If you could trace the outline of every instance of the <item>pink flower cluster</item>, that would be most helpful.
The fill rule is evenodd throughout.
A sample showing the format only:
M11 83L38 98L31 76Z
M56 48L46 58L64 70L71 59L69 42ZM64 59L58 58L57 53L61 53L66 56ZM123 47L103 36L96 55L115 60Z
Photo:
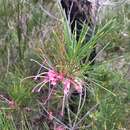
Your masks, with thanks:
M45 77L45 82L48 81L51 85L55 86L60 82L62 82L64 89L64 94L67 95L69 94L70 87L73 86L76 90L78 93L82 93L82 88L83 84L82 86L83 83L80 81L76 79L73 79L64 77L64 74L60 73L62 74L56 72L56 71L50 69L47 73L47 75Z
M66 97L68 96L70 92L70 88L73 87L77 92L81 94L82 93L83 83L80 79L72 77L68 77L64 74L63 73L59 73L56 71L52 69L49 69L47 73L46 71L42 77L44 77L44 79L39 84L35 86L35 88L33 88L32 92L34 92L37 87L41 86L40 87L38 90L38 92L40 91L43 86L47 83L51 84L53 86L47 98L44 103L45 105L50 98L53 92L53 91L58 84L61 83L63 86L63 93L64 93L62 105L61 116L64 116L64 110ZM65 129L62 125L60 125L58 126L53 130L65 130ZM49 119L52 120L53 120L53 114L51 111L47 114L49 115ZM39 75L36 76L36 77L37 78Z
M50 69L49 68L48 72L43 73L45 74L44 76L44 80L40 81L42 82L40 83L33 88L32 92L33 92L35 91L37 87L41 85L41 86L38 90L39 93L41 89L46 83L49 83L54 86L55 86L59 83L62 83L63 85L63 89L64 89L63 91L65 95L68 95L70 90L70 87L73 86L73 87L78 93L82 93L82 89L83 83L82 81L78 79L79 80L72 78L68 77L64 77L66 76L62 73L59 73L54 70ZM39 76L37 74L37 76L35 78Z
M64 78L63 74L59 74L53 70L50 69L47 73L46 78L47 80L48 78L48 82L49 81L51 85L55 86L58 82L63 80Z

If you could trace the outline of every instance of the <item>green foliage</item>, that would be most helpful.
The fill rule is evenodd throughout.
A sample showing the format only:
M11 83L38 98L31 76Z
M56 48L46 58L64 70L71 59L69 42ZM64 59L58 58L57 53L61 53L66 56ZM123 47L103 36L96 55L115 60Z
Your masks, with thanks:
M130 11L130 3L128 2L126 2L126 3L116 8L111 9L111 8L107 10L104 18L102 21L103 24L105 22L109 20L112 16L116 18L116 23L115 30L117 30L110 33L112 34L107 35L101 42L104 46L108 40L109 41L112 43L105 49L108 53L113 53L122 52L122 51L125 47L125 52L124 52L125 54L128 50L129 52L129 47L128 45L130 37L129 37L130 32L129 25L130 20L129 19L129 15L128 15Z
M11 116L9 117L10 116L7 117L4 112L1 112L0 115L0 129L5 130L16 130L16 128Z
M64 122L60 121L67 127L71 127L70 122L74 122L72 125L80 130L112 130L129 129L126 125L129 118L130 112L129 108L130 92L129 72L124 73L124 67L129 66L129 54L130 46L129 48L130 20L130 4L128 3L119 7L113 11L109 10L105 15L106 15L99 26L96 33L88 43L84 43L85 36L88 32L89 28L87 25L84 25L78 42L76 39L76 31L72 35L66 17L62 17L56 25L52 27L49 26L50 20L44 12L40 9L39 5L45 6L49 3L55 4L51 1L29 0L27 1L13 0L0 0L0 75L0 130L44 130L42 129L48 130L53 129L52 127L54 122L58 122L57 119L60 113L58 113L53 122L48 119L46 108L50 107L49 111L53 111L57 109L57 104L61 105L63 94L61 85L59 85L56 93L52 97L52 103L47 106L43 105L44 98L47 94L48 85L44 86L43 91L39 93L32 93L33 87L40 81L33 81L33 77L26 79L25 78L31 75L36 75L39 66L29 60L34 59L39 62L44 62L45 60L54 68L59 72L64 72L67 76L78 77L85 80L87 91L80 100L80 96L74 96L73 99L68 99L69 103L66 104L66 114L64 118ZM106 43L110 43L108 47L104 49L108 56L105 58L105 62L97 63L92 66L90 65L91 61L88 60L91 52L97 43L102 46L106 45ZM114 69L111 60L115 62L119 56L125 57L126 63L121 70ZM84 101L82 109L78 110L79 100ZM44 36L43 29L51 34L47 34L45 38ZM87 56L85 63L82 63L83 58ZM65 14L60 10L61 16ZM73 112L68 108L74 108ZM115 60L111 59L113 56ZM119 62L115 65L118 66ZM94 107L95 103L97 107Z
M16 85L12 86L14 87L10 87L10 90L9 88L8 92L13 101L15 101L18 106L25 106L30 104L30 106L32 102L31 101L31 100L35 100L34 99L31 92L30 88L26 88L30 86L28 85L29 86Z
M94 96L93 94L91 101L95 101L100 104L99 105L97 111L91 115L91 116L94 121L93 128L91 129L96 130L102 130L107 129L116 130L120 128L125 124L125 120L126 114L125 114L127 110L126 99L128 98L128 94L127 92L129 88L129 82L125 79L123 77L120 73L115 71L112 69L111 69L109 64L101 64L103 65L98 65L98 67L95 67L90 77L96 81L94 82L96 82L102 86L102 88L98 86L94 85L93 92ZM102 89L103 87L109 90L115 94L115 96L110 93L104 89Z
M115 130L121 127L122 126L122 122L124 119L124 111L125 113L124 108L125 107L124 104L120 101L122 100L118 97L115 98L114 96L114 98L110 97L104 97L104 100L101 101L99 107L99 112L98 110L95 114L96 120L97 120L95 126L96 124L96 126L95 130L100 130L98 129L102 130L107 129Z

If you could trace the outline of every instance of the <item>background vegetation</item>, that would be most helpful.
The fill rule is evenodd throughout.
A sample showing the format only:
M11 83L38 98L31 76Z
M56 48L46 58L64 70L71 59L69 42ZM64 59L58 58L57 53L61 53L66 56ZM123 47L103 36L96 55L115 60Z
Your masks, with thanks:
M60 53L48 49L54 48L55 36L52 32L54 30L59 37L61 44L64 40L65 34L61 35L63 30L64 21L61 25L60 21L62 18L57 4L53 1L37 0L0 0L0 130L50 130L54 128L51 122L47 117L47 112L43 104L43 99L45 94L44 90L38 93L32 93L32 90L38 83L32 79L25 80L21 82L24 78L37 74L39 67L36 63L31 61L30 59L34 59L35 61L42 62L41 57L41 49L46 47L47 53L57 56L57 60ZM82 130L129 130L130 128L130 88L130 42L130 1L125 1L127 2L115 7L108 6L100 11L98 26L99 30L112 19L114 19L115 23L111 31L102 38L98 39L97 46L96 64L88 68L87 73L90 81L89 86L88 95L81 113L78 118L79 123L77 129ZM51 105L50 111L53 111L62 94L60 91L54 98L54 100ZM71 101L70 106L77 107L79 98L77 96L74 101ZM64 125L68 125L68 115L62 122ZM84 115L87 114L83 121L81 116ZM107 28L104 32L108 32L109 28ZM48 48L47 43L51 43ZM72 113L71 117L76 117Z

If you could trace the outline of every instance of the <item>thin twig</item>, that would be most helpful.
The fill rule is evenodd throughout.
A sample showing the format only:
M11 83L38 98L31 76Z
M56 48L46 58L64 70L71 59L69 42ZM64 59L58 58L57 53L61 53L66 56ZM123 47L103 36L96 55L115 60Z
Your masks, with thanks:
M45 9L39 4L40 9L49 16L49 17L58 21L62 21L61 20L57 18L57 17L53 15L48 11Z
M70 127L72 127L72 122L70 114L70 110L69 106L68 97L66 99L66 103L68 116Z
M94 105L83 117L82 117L79 122L77 122L76 126L75 124L75 129L87 116L97 108L99 104Z
M82 93L80 93L80 96L78 108L75 120L73 124L73 126L72 130L76 127L75 126L76 123L81 110L80 111L80 107L83 105L81 105L82 99Z
M59 120L59 119L52 115L53 119L54 119L59 123L69 130L73 130L70 128L65 124ZM39 102L39 103L47 114L49 115L49 113L41 102Z

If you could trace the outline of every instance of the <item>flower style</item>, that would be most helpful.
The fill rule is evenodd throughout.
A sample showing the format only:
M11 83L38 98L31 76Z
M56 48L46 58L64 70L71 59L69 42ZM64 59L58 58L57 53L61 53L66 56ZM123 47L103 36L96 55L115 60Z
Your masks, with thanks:
M53 120L53 114L51 110L49 113L49 120Z
M67 95L68 95L70 88L71 81L69 79L65 79L63 82L64 88L64 94Z

